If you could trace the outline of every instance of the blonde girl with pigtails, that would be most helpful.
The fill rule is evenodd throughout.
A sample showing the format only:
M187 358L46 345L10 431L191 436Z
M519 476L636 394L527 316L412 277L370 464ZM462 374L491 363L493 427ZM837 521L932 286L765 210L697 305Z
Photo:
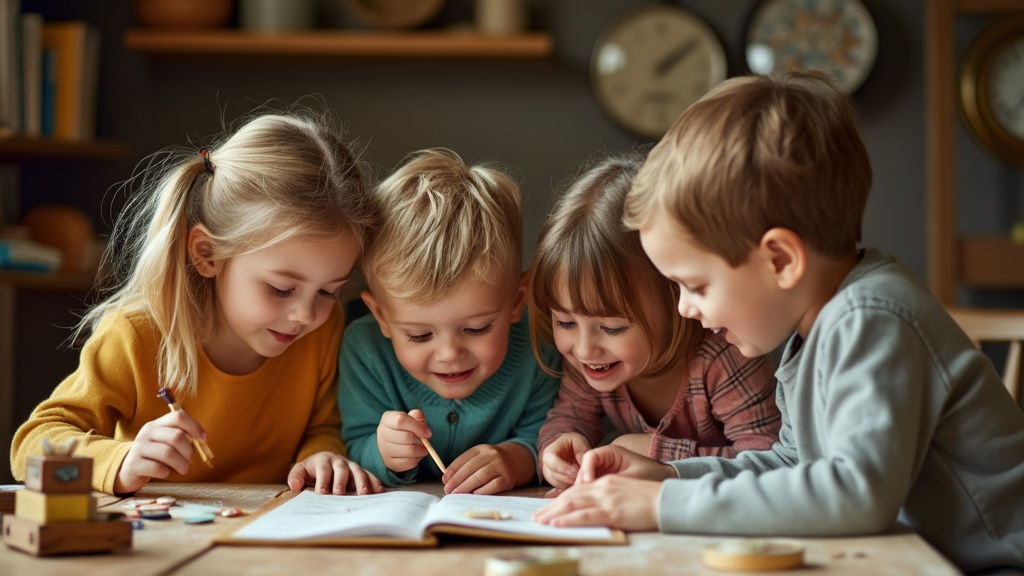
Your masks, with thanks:
M37 450L41 440L79 439L77 454L94 458L93 488L108 493L132 493L152 480L186 482L287 483L294 492L310 484L320 493L381 492L379 480L345 457L336 398L337 352L345 322L336 295L349 278L376 219L376 210L356 157L344 143L329 114L297 109L255 112L207 148L171 148L153 155L125 186L133 193L114 228L104 264L109 272L100 302L85 313L75 332L76 339L86 338L77 370L65 379L17 431L11 450L13 476L24 480L26 456ZM199 446L210 448L209 466L194 456ZM180 410L168 410L171 397Z

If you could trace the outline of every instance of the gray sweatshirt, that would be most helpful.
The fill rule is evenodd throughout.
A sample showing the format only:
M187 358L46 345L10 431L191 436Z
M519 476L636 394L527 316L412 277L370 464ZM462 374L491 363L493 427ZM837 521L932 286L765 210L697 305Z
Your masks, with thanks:
M778 372L777 402L784 420L779 440L769 451L745 451L732 460L707 457L671 462L680 479L667 480L660 491L659 520L661 531L745 535L833 536L879 533L891 529L897 520L913 528L962 570L971 571L990 566L1024 566L1024 412L1013 403L989 359L977 350L940 305L902 262L869 249L818 316L805 341L795 333L787 344Z

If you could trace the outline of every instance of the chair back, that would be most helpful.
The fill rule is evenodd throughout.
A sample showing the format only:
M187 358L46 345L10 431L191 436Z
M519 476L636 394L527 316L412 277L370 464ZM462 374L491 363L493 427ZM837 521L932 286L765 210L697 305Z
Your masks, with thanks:
M1005 385L1016 403L1020 403L1022 383L1022 348L1024 348L1024 310L987 309L971 308L948 308L949 313L976 346L980 348L983 342L1005 342L1009 345L1002 377Z

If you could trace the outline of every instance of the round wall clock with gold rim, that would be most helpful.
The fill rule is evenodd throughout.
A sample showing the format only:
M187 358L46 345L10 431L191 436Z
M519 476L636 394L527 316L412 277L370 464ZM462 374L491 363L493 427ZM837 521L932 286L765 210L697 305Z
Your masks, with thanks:
M634 134L650 138L660 138L684 110L727 76L727 58L723 45L709 25L699 17L688 11L671 5L650 3L639 6L614 19L601 33L591 53L590 70L592 92L603 111L620 126Z
M1024 166L1024 18L997 21L979 32L964 54L958 74L958 102L962 117L969 131L982 146L1001 160Z

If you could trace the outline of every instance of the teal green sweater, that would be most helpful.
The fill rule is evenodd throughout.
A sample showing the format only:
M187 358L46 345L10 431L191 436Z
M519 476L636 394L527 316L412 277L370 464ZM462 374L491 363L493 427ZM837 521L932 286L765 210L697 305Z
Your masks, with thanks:
M429 457L424 458L415 469L397 474L386 468L378 451L377 428L383 413L390 410L408 411L420 408L432 433L431 443L446 465L471 447L482 444L495 445L506 442L518 442L536 455L537 434L557 393L559 381L545 374L536 361L530 344L527 316L524 312L522 320L511 327L508 350L502 366L472 394L461 400L446 400L412 377L399 363L390 341L383 336L375 319L369 315L352 322L345 331L339 357L339 403L342 415L342 437L348 447L348 456L391 487L421 481L440 481L441 473ZM549 366L560 367L560 356L555 349L546 349L544 357Z

